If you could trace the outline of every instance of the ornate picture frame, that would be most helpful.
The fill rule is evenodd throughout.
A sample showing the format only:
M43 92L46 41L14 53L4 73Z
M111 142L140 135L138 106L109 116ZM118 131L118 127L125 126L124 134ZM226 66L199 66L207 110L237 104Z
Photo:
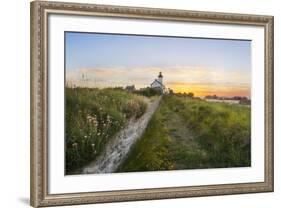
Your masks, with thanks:
M273 16L268 16L241 14L234 14L210 12L176 10L149 8L137 8L120 6L98 5L87 4L35 1L31 3L31 205L34 207L84 204L129 201L161 199L206 196L266 192L272 192L274 187L273 172L273 91ZM95 191L51 194L49 191L49 171L48 166L50 162L48 152L50 146L48 140L50 134L49 130L49 87L50 87L48 58L50 54L48 49L49 33L49 24L48 17L53 14L58 15L68 15L80 17L90 17L94 16L116 18L127 18L131 19L153 21L186 22L208 24L241 25L246 26L257 26L264 29L264 137L264 180L260 182L230 183L222 184L201 185L149 188L121 190Z

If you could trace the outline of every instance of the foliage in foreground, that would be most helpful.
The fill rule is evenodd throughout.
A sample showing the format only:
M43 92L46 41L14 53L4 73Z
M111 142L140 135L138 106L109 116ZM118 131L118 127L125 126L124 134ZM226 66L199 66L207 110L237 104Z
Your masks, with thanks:
M143 97L130 93L120 89L101 89L79 88L66 88L66 110L65 114L66 132L65 140L66 150L65 156L66 166L66 173L68 174L81 167L93 160L98 156L103 149L105 145L126 123L130 118L138 118L145 113L147 105L143 98Z
M148 88L144 88L139 90L134 91L134 93L148 97L157 96L161 95L161 92L160 91L153 88L147 87Z
M136 144L126 160L119 169L118 172L131 171L142 171L161 170L184 169L235 167L241 167L250 166L250 139L251 135L250 108L239 105L232 105L221 103L212 103L201 100L180 97L173 95L163 97L161 104L151 120L147 129L143 136Z

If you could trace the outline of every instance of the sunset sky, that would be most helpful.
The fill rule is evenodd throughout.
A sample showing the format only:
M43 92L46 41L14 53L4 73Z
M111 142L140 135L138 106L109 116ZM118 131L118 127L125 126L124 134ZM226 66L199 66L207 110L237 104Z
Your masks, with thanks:
M65 32L65 41L66 81L78 85L93 87L108 87L134 85L138 88L149 86L161 71L163 75L163 79L165 86L172 89L176 92L192 92L197 96L211 95L215 94L219 96L245 96L250 97L251 77L251 41L241 40L204 39L198 38L167 37L126 35L118 35L87 33L81 33Z

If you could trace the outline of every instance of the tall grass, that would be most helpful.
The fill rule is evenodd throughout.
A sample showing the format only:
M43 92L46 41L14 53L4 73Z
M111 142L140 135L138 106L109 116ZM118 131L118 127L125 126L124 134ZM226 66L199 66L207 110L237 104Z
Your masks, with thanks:
M152 118L144 134L135 145L125 161L117 171L121 172L163 170L170 170L208 168L245 167L251 165L251 144L250 140L251 136L251 123L250 108L245 106L220 103L212 103L202 100L180 97L173 95L167 95L162 98L160 106Z
M66 151L65 155L66 165L66 174L70 173L77 169L94 160L101 152L104 148L105 144L123 127L130 118L138 118L145 113L147 105L142 96L132 94L120 89L101 89L79 88L66 88L66 103L65 120L66 126L65 133L66 131L65 141Z
M174 97L171 99L167 99L168 105L175 111L182 115L188 127L193 131L195 138L203 149L208 153L208 162L217 167L226 167L249 166L251 157L250 151L251 125L250 107L238 105L233 105L222 103L212 103L201 100L189 99L185 99Z

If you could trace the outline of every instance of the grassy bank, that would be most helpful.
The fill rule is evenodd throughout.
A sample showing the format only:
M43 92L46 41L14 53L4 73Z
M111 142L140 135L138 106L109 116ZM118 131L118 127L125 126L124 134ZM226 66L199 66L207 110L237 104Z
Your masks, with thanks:
M137 118L141 116L146 110L147 105L143 97L125 91L120 89L105 89L73 88L66 88L66 109L65 113L66 133L65 139L66 145L66 174L70 173L75 170L94 160L101 152L104 148L105 144L124 126L129 119L134 117Z
M221 103L210 103L205 101L185 98L174 96L164 96L160 106L150 122L146 131L143 136L136 144L119 170L120 172L133 171L165 170L182 169L210 168L229 167L237 167L250 166L250 108L238 105L232 105Z

